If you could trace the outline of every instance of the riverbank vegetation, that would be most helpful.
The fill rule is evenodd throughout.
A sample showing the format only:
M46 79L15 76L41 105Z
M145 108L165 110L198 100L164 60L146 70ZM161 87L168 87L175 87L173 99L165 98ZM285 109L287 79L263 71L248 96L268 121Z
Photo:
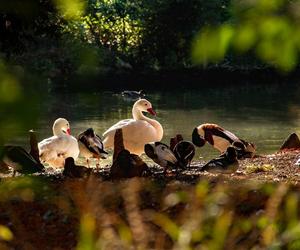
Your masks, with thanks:
M277 67L288 72L297 66L297 16L296 11L299 1L262 1L253 1L242 4L238 1L222 0L205 1L201 0L186 1L182 0L129 1L125 0L112 1L108 0L70 1L60 1L44 0L40 1L28 0L20 5L18 0L13 0L8 3L0 3L0 53L1 59L11 64L20 66L31 72L36 72L51 78L58 77L65 77L75 74L96 74L104 75L110 72L134 72L139 71L148 72L185 70L194 69L202 70L213 68L221 68L230 71L245 71Z

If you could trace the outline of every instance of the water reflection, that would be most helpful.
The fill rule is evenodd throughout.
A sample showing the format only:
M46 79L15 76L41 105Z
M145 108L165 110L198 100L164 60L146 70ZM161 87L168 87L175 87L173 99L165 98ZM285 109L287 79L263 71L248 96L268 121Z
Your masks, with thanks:
M164 142L168 142L169 138L180 132L185 138L190 140L193 127L206 122L216 123L245 139L256 144L259 153L270 153L277 150L286 136L293 131L300 133L299 125L300 121L300 101L297 97L300 90L294 86L279 85L271 88L267 86L253 85L248 86L200 90L193 90L183 89L166 92L147 92L147 97L152 103L157 113L157 120L164 126ZM93 127L100 135L113 124L121 119L130 118L133 101L124 100L121 95L111 92L75 93L70 93L66 91L58 93L48 93L43 96L41 104L33 108L38 109L40 116L36 129L41 139L50 136L53 121L58 117L65 117L70 121L73 134L77 134L89 127ZM202 157L206 160L215 156L219 153L207 145L201 149L197 149L197 158ZM24 145L27 143L26 132L18 131L21 136L13 138L13 142ZM3 129L5 131L11 129L8 123Z

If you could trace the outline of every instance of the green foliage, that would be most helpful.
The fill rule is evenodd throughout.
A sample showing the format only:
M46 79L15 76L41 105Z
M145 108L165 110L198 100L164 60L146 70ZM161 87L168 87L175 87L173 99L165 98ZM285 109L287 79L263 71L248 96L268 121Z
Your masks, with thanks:
M9 3L0 5L3 14L0 14L0 51L7 60L43 74L48 77L59 77L74 74L96 74L106 72L107 69L153 69L151 70L186 68L193 67L194 63L205 65L238 66L242 68L244 64L254 67L262 67L264 62L275 66L284 71L290 71L298 65L298 56L300 47L299 18L298 10L300 5L298 0L243 1L231 0L213 0L209 1L201 0L153 0L132 1L126 0L78 0L74 1L50 0L25 0L27 8L21 8L18 4L18 0L13 0Z
M250 51L254 51L258 58L270 64L275 66L284 71L289 71L295 68L298 63L298 55L300 46L299 20L299 16L296 10L299 9L300 1L280 0L260 1L233 1L232 8L233 15L230 22L214 27L208 27L202 30L195 40L193 48L193 58L196 63L205 64L209 62L219 62L223 60L226 54L231 52L242 53Z
M82 0L54 0L56 7L64 18L67 19L75 19L80 17L83 13L85 9L86 1Z
M145 31L143 35L142 43L140 51L142 60L141 63L144 64L156 65L156 68L166 68L187 67L191 65L190 56L190 46L192 38L203 25L211 25L221 23L228 19L228 9L229 1L222 1L216 0L208 1L198 0L186 1L182 0L178 1L172 0L163 1L159 0L153 1L145 1L145 13L143 21L145 27Z
M25 12L20 15L18 10L20 6L16 4L17 0L12 0L16 7L0 4L0 9L4 12L0 16L0 50L10 62L25 65L27 69L39 72L49 77L53 77L75 73L85 74L102 72L107 68L132 69L130 68L155 69L191 67L190 52L191 40L203 25L213 25L221 23L229 18L228 4L230 0L214 0L210 1L200 0L168 0L164 1L158 0L151 1L147 0L138 1L120 0L113 1L107 0L72 1L52 0L42 0L38 2L32 0L28 0L28 9L38 10L38 12ZM88 51L89 56L85 57L81 51Z

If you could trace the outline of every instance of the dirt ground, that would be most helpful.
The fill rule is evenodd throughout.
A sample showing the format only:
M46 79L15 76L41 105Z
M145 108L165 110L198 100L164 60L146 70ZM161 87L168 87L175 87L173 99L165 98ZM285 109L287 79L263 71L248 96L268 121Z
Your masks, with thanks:
M147 163L149 167L150 171L148 178L153 179L163 179L167 181L177 180L181 181L185 181L193 184L202 177L224 179L235 182L237 180L255 180L263 182L288 182L297 185L300 180L300 160L298 165L296 164L298 159L300 159L300 149L296 150L288 150L280 151L276 153L268 155L258 155L253 158L247 158L239 161L239 168L234 174L216 174L201 171L201 167L206 163L201 161L193 162L190 167L183 171L179 171L178 175L174 174L170 174L167 176L163 176L163 169L157 165ZM100 170L93 169L93 175L100 177L104 180L110 180L109 171L111 166L107 165L98 169ZM61 175L62 170L56 170L49 168L41 175L63 178ZM12 171L8 171L8 172L0 174L0 178L7 178L12 177Z
M11 172L2 175L0 183L0 225L4 225L12 231L14 238L10 241L0 241L0 249L75 249L80 239L80 223L82 216L87 213L96 214L99 234L107 228L106 223L110 225L118 224L116 217L127 218L130 213L124 205L127 198L131 202L126 189L131 185L129 181L111 181L109 174L109 166L105 166L86 179L72 179L63 177L60 171L49 171L37 177L41 186L36 186L33 193L21 183L19 187L13 180L22 180L21 176L13 177ZM229 185L231 190L228 194L231 198L230 204L228 209L235 209L236 219L240 216L258 216L265 207L270 196L255 188L266 183L286 183L296 189L300 188L300 170L296 163L300 155L300 150L290 150L268 155L258 156L252 159L241 160L238 171L233 174L214 174L198 170L204 162L194 162L190 168L175 175L163 176L161 168L154 165L150 167L151 175L141 180L143 188L154 182L156 186L142 192L140 210L159 212L169 211L170 216L174 216L175 220L182 217L183 211L190 207L179 205L164 211L162 200L175 190L184 190L188 193L195 191L194 186L201 180L208 180L211 186L224 185ZM160 230L164 241L162 249L170 249L174 242ZM259 236L252 240L245 236L248 244L253 246L259 242ZM149 232L152 238L156 239L155 234L158 228L152 228ZM228 244L240 244L233 237ZM246 187L242 194L238 195L241 185ZM148 214L141 212L141 216L147 221ZM104 222L110 216L114 217L113 222ZM249 183L259 183L254 185L249 188ZM105 249L119 249L111 246ZM106 236L101 235L102 241ZM190 205L195 198L191 198ZM150 222L149 227L154 227ZM157 249L154 245L151 249ZM152 244L148 242L148 247Z

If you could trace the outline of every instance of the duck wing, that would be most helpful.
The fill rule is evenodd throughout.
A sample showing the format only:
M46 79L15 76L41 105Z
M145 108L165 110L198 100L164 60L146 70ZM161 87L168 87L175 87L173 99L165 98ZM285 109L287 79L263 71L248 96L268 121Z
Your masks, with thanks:
M112 126L102 134L104 135L102 136L106 137L110 132L115 131L118 129L120 129L124 128L128 126L137 120L131 119L124 119L126 120L122 120L118 122Z
M96 135L92 136L88 136L83 133L78 136L78 141L79 141L92 153L96 155L101 156L102 153L107 154L107 152L103 150L103 145L102 141L100 137Z
M5 146L3 149L3 160L7 165L11 166L15 170L23 174L30 174L43 171L44 167L43 165L39 163L23 148L19 146Z
M204 165L201 169L201 171L206 171L211 172L215 171L216 172L225 170L224 163L224 157L218 157L216 158L211 160Z
M65 158L70 156L74 158L75 159L78 157L79 151L77 139L71 136L52 136L52 137L45 139L39 143L38 144L39 151L40 155L40 159L46 161L46 162L50 160L55 160L56 158L61 156Z

